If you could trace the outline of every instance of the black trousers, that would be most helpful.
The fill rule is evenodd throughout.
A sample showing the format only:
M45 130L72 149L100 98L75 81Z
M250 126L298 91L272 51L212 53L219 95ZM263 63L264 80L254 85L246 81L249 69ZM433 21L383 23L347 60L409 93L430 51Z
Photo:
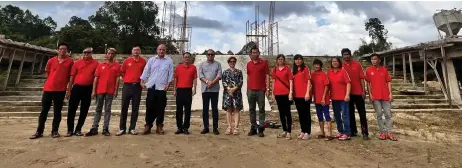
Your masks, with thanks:
M291 133L292 121L291 110L291 106L288 95L275 95L275 98L277 103L280 119L283 130L284 131L290 133Z
M209 128L209 105L211 104L212 111L213 125L213 129L218 129L218 119L219 121L218 112L218 100L219 92L205 92L203 93L202 94L203 108L203 112L202 113L204 129L208 130Z
M301 130L301 132L311 134L311 120L310 101L307 101L303 98L294 98L294 100L296 107L298 113Z
M189 129L190 125L191 114L192 96L192 88L177 88L176 93L176 116L177 128L180 129ZM183 111L184 113L184 120L183 117Z
M124 83L122 94L122 104L120 122L119 128L126 131L126 125L128 112L128 108L130 104L130 99L132 102L132 111L129 130L134 130L136 126L136 124L138 117L139 109L141 98L142 89L140 83Z
M48 113L51 107L52 103L54 104L54 116L52 124L52 132L57 132L59 128L59 125L62 119L61 112L62 109L66 91L50 92L48 92L44 91L42 97L42 107L41 112L39 118L37 130L38 133L43 134L45 126L45 123L47 119Z
M91 103L91 97L93 86L91 85L87 86L77 85L73 85L71 92L71 95L69 101L68 116L67 120L68 132L74 132L74 122L77 109L80 102L80 113L77 125L75 129L76 133L77 132L81 131L87 116Z
M166 91L160 90L155 90L155 86L148 88L148 90L146 100L146 114L145 119L146 125L148 125L152 129L154 120L156 120L156 126L163 125L166 105L167 104Z
M350 122L351 133L353 134L357 134L358 132L356 125L355 114L355 104L360 118L361 130L363 135L369 135L368 132L367 120L366 115L365 105L365 101L362 97L361 95L352 95L350 94L349 108Z

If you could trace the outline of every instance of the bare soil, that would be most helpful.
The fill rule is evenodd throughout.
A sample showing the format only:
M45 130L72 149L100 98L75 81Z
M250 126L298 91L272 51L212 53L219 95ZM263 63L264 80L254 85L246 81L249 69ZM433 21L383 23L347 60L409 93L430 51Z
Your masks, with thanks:
M165 121L165 127L166 135L125 135L120 137L114 136L119 124L119 117L113 115L110 130L112 134L109 138L101 135L90 137L61 137L54 139L49 136L51 125L51 119L47 121L45 136L34 141L27 138L34 133L37 125L37 119L0 119L0 131L3 136L0 140L0 167L4 168L25 167L124 167L251 167L278 167L404 167L408 168L419 167L462 167L462 132L461 113L453 113L426 114L418 115L400 114L393 117L395 136L400 140L395 142L378 140L376 135L377 129L374 114L368 114L371 140L365 141L360 137L355 137L351 140L346 142L335 140L327 142L313 137L320 131L317 122L312 123L313 139L307 140L301 140L295 139L299 130L297 116L294 116L293 140L277 139L276 135L282 129L267 129L265 138L251 137L246 136L249 126L247 113L243 113L241 117L241 136L223 135L226 128L224 115L220 114L220 127L221 135L216 136L212 134L201 135L202 118L198 117L192 117L191 135L173 135L176 128L174 116L166 116ZM83 131L87 132L94 118L88 117ZM141 132L145 117L140 115L137 130ZM64 135L66 128L66 120L62 119L60 133ZM277 114L272 114L267 118L278 120Z

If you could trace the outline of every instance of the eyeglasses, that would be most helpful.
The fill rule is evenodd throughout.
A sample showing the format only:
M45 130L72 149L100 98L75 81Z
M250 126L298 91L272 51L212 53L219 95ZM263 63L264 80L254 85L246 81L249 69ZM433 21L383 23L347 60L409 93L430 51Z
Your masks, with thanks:
M207 56L215 56L215 54L207 54Z

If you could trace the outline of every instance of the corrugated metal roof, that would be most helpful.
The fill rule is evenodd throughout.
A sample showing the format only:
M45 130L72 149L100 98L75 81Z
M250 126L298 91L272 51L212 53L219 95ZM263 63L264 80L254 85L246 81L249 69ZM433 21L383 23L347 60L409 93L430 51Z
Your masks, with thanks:
M0 44L3 44L9 46L15 46L23 48L35 50L47 52L57 54L57 51L55 50L43 47L34 45L27 43L20 42L14 41L10 39L1 39L0 37Z

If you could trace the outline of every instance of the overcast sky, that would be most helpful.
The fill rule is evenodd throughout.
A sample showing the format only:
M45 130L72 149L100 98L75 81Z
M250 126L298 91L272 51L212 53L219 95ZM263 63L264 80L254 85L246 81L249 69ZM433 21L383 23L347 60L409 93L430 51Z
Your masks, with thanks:
M279 23L279 51L284 54L292 54L299 53L305 55L338 55L341 49L346 47L355 50L360 44L360 38L369 39L363 24L371 17L378 17L384 24L388 32L389 41L393 43L395 47L400 47L438 39L438 34L432 19L433 14L440 9L451 9L457 7L462 7L462 2L344 2L330 2L326 1L312 2L285 2L277 1L275 9L275 21ZM255 4L260 6L260 20L268 20L269 2L189 2L188 22L192 27L192 40L191 45L192 52L201 52L210 48L224 52L231 50L237 53L246 42L245 29L245 22L248 20L255 21ZM18 2L0 2L1 6L11 4L29 10L43 18L50 16L58 23L58 28L62 27L67 24L71 16L78 16L86 19L95 13L98 8L102 6L103 2L74 2L39 2L35 1L29 2ZM183 12L184 2L177 1L176 6L176 13L182 16ZM163 2L159 0L158 5L160 14L162 15Z

